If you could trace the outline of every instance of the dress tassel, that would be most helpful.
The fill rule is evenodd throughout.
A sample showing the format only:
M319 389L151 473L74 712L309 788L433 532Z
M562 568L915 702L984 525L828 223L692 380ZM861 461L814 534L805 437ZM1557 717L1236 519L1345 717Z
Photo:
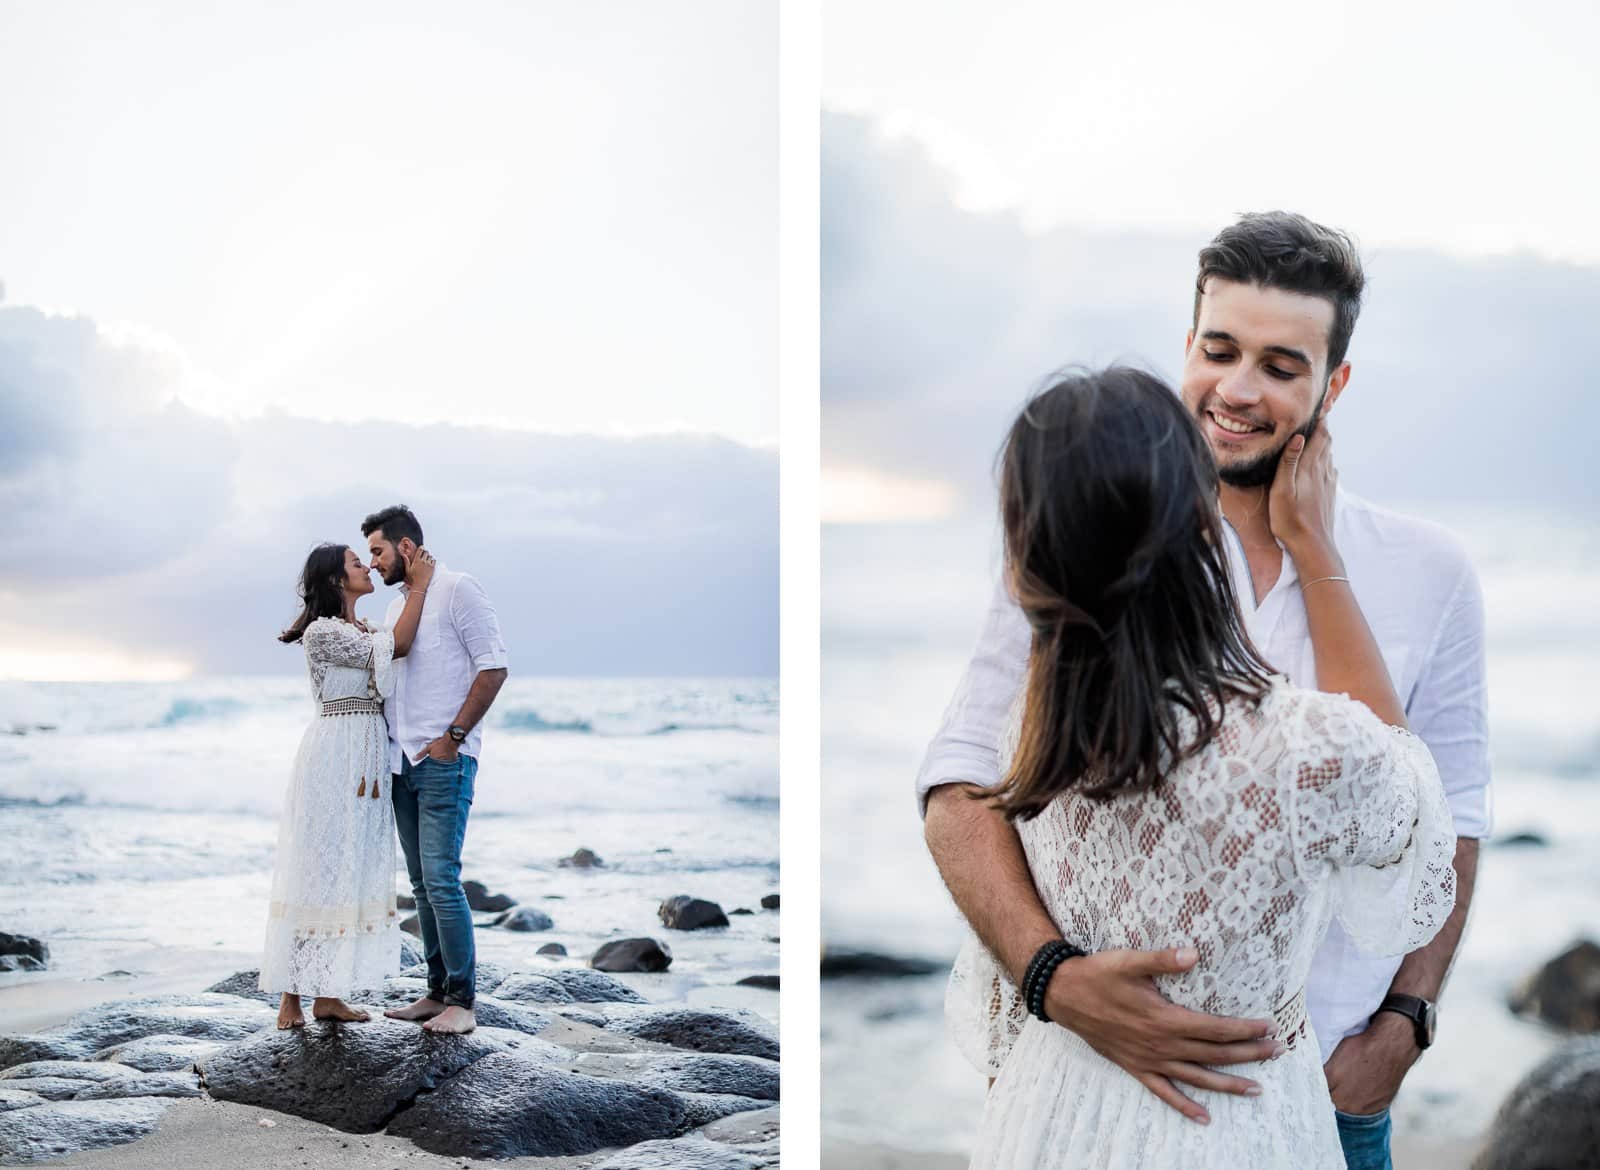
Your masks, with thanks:
M379 795L379 781L374 778L371 795L373 799L378 799Z
M366 778L363 776L357 793L358 797L364 796L366 793Z

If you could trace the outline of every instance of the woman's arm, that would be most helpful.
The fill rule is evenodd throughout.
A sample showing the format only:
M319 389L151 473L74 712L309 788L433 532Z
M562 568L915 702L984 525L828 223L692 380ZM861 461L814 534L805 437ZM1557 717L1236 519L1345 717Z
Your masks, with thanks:
M434 558L424 549L420 549L407 563L406 581L408 588L405 604L393 630L395 639L394 658L406 657L413 643L418 627L426 593L432 578L434 567Z

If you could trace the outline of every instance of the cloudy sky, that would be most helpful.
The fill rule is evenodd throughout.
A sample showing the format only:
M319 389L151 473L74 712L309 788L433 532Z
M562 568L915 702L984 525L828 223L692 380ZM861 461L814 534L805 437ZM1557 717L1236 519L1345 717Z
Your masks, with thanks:
M990 507L993 456L1011 414L1040 376L1069 361L1138 360L1175 379L1189 317L1195 252L1238 211L1289 206L1353 232L1368 263L1369 292L1350 355L1355 373L1333 423L1344 482L1373 498L1454 506L1591 508L1599 499L1585 451L1600 416L1587 385L1600 355L1593 317L1600 304L1600 220L1592 211L1600 164L1586 112L1600 103L1600 85L1583 57L1600 30L1593 5L1531 3L1511 25L1486 6L1330 4L1303 11L1264 4L1144 4L1129 12L1048 5L947 5L936 19L903 3L829 4L824 25L823 218L824 513L832 520L940 519Z
M710 1L687 11L648 3L566 6L477 3L449 12L424 4L127 5L75 1L49 5L0 2L0 226L0 677L123 677L296 670L270 636L294 611L293 578L316 539L357 540L364 513L396 500L416 507L439 557L480 577L499 607L517 665L537 674L776 673L776 6Z

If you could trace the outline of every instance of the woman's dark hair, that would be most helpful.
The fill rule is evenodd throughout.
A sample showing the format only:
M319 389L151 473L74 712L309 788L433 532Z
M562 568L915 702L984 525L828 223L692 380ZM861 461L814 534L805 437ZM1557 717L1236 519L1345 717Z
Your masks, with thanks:
M1210 277L1325 298L1336 311L1328 339L1328 373L1342 364L1359 315L1365 279L1357 247L1348 235L1291 212L1273 211L1243 214L1236 223L1224 228L1199 254L1193 321L1197 327L1201 302Z
M322 617L340 617L343 613L347 544L324 543L315 547L308 556L299 580L298 591L303 603L301 612L286 630L278 636L281 642L292 643L299 641L310 624Z
M1069 788L1099 797L1158 785L1162 774L1216 735L1223 703L1231 696L1256 702L1265 694L1270 673L1243 632L1224 551L1214 461L1198 427L1176 396L1158 377L1118 365L1100 372L1066 371L1027 405L1009 432L1001 457L1000 495L1009 585L1033 630L1020 743L1007 776L987 792L1011 819L1030 819ZM1194 741L1181 742L1180 707L1196 719Z

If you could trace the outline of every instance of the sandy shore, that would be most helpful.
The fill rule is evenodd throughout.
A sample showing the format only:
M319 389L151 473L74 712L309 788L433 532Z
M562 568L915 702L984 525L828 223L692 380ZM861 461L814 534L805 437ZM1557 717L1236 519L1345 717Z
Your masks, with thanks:
M902 1151L884 1147L862 1146L825 1141L822 1154L822 1170L966 1170L967 1158L956 1154ZM1469 1170L1471 1161L1478 1148L1477 1141L1425 1141L1396 1135L1392 1147L1392 1159L1395 1170Z
M257 953L150 947L118 956L111 969L114 973L86 979L54 977L44 972L0 984L0 1015L6 1035L44 1031L67 1022L73 1015L108 1001L160 995L198 992L239 971L259 965Z

